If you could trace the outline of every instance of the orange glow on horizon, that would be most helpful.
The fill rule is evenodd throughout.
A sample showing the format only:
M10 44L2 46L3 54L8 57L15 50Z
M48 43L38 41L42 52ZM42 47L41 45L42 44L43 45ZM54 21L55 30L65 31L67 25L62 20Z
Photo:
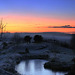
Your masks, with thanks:
M50 26L61 26L68 25L75 26L75 20L65 20L50 18L40 17L36 16L26 15L16 15L12 14L10 15L6 16L8 15L0 16L1 19L3 16L3 23L7 23L6 22L8 23L6 28L7 30L6 31L14 33L12 32L75 32L75 28L47 28Z

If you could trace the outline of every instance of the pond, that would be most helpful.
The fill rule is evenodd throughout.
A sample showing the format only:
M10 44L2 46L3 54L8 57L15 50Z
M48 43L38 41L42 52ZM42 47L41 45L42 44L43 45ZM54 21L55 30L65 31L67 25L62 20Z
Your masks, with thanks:
M41 60L37 59L35 60L29 60L21 61L17 66L16 64L15 69L19 74L24 75L65 75L65 73L63 72L55 72L51 70L45 69L44 67L44 63L48 62L45 60Z

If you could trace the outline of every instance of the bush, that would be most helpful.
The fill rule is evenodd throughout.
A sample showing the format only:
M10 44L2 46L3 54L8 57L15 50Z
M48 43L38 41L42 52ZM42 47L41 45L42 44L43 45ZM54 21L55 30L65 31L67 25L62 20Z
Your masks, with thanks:
M37 43L39 43L43 41L43 37L40 35L35 35L34 37L34 41Z
M32 42L31 41L31 37L28 35L24 37L24 41L28 43Z
M25 53L29 53L29 51L27 47L25 50Z
M1 43L3 44L3 48L7 48L6 47L8 44L5 42Z
M71 42L71 46L74 50L75 48L75 34L72 34Z
M13 38L12 36L12 41L18 44L19 43L20 43L22 38L20 36L18 33L14 33Z
M61 46L66 48L70 48L70 45L69 44L65 42L61 42L60 44Z
M74 58L72 60L75 64L75 58Z
M2 43L4 44L2 45L7 46L7 43L5 42Z
M55 62L56 61L54 57L53 59L52 57L51 62Z

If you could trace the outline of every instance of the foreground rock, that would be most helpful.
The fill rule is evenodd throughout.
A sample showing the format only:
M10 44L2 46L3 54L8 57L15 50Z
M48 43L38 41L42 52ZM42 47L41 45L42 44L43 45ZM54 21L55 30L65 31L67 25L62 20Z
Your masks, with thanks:
M71 68L72 69L68 72L69 73L65 75L75 75L75 63Z
M71 70L71 65L69 64L63 63L65 62L56 61L54 62L48 62L44 64L44 68L51 69L55 71L67 71Z
M3 70L5 69L0 69L0 75L19 75L14 69L14 72L11 68L11 73L9 69L9 71Z
M0 55L0 75L18 75L16 71L15 70L15 65L18 64L16 63L20 61L21 57L22 56L17 53L12 53L14 54L10 53L8 53L2 54L4 53L3 51Z

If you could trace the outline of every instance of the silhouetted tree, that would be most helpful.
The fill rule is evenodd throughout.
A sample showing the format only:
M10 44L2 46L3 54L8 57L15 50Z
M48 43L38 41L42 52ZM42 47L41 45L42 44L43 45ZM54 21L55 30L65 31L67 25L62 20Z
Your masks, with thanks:
M37 43L39 43L43 41L43 37L40 35L35 35L34 37L34 41Z
M4 32L4 28L6 27L6 24L3 24L3 19L1 19L0 24L1 36L1 40Z
M71 47L75 49L75 34L72 34L71 43Z
M31 37L28 35L24 37L24 41L27 43L30 43L31 41Z

